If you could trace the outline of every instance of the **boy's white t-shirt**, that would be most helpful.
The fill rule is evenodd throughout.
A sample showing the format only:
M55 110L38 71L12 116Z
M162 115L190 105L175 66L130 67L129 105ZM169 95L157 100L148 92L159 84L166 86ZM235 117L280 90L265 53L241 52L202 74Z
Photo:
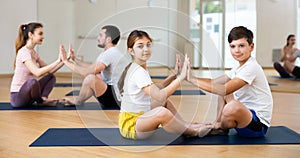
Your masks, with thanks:
M121 112L129 112L138 113L142 111L145 112L149 111L151 108L150 103L151 105L151 97L145 93L142 89L142 88L152 84L153 83L149 74L146 70L139 65L135 63L132 63L132 64L128 70L124 81L124 86L123 88L124 90L122 98L121 107Z
M242 87L233 93L235 99L239 101L249 109L251 109L255 111L257 115L257 116L261 121L263 123L269 127L272 116L273 106L273 100L271 92L269 85L262 68L253 57L250 57L247 62L240 67L238 65L234 67L228 72L225 74L231 79L232 79L236 77L243 80L248 83L248 84Z

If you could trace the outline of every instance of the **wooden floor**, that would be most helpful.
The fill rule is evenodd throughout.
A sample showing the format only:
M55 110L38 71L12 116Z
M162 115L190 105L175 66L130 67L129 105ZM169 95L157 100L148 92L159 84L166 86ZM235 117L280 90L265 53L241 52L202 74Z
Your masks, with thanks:
M164 157L189 157L193 158L198 157L206 158L225 157L253 157L257 158L261 157L278 158L299 158L300 154L300 145L255 145L207 146L203 145L195 146L171 146L153 147L145 146L123 147L29 147L30 144L49 128L90 128L94 127L99 128L117 127L118 111L113 110L109 111L85 110L66 110L62 111L56 110L34 111L26 110L16 110L8 111L3 109L0 113L0 158L37 158L41 157L46 158L60 158L70 157L74 158L113 157L143 158ZM271 123L274 126L281 125L286 126L300 133L300 97L300 81L293 81L268 77L269 82L277 85L275 89L271 85L274 104L273 117ZM216 111L216 96L208 93L207 95L173 96L171 98L182 116L187 121L210 122L214 120ZM2 75L0 79L0 102L9 102L9 88L11 80L11 75ZM50 97L60 98L73 89L72 87L67 87L61 88L55 87ZM71 75L58 75L57 82L77 82L81 79L71 77ZM210 77L224 72L206 71L194 70L195 75ZM161 69L150 69L150 74L155 75L166 75L169 70ZM182 89L191 89L195 87L186 82L182 84ZM266 70L266 76L278 75L272 70ZM92 97L89 101L96 101Z

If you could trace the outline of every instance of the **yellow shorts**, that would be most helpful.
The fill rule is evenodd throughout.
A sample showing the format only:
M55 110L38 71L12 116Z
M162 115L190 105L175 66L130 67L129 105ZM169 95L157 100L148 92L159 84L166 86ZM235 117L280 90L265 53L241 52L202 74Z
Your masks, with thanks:
M118 121L119 130L122 136L126 138L132 139L136 139L136 133L135 129L137 118L145 112L136 113L124 112L123 112L119 114L119 123Z

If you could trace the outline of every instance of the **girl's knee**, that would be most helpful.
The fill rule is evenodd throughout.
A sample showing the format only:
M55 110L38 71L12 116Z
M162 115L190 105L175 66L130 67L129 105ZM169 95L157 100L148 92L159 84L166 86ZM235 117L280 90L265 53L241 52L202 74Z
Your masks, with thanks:
M163 107L157 107L157 112L156 117L162 120L168 120L172 118L173 116L173 115L167 108Z

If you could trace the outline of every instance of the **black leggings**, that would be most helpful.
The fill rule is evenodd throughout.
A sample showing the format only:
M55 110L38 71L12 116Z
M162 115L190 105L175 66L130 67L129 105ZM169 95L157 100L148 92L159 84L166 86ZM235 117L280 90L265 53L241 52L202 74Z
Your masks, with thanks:
M120 107L121 103L119 102L117 98L114 90L112 86L111 85L107 85L107 89L103 95L97 97L97 100L102 104L102 108L115 108L120 109Z
M300 67L296 66L295 66L292 72L292 74L298 78L300 78Z
M22 107L29 106L36 101L36 102L40 103L43 102L42 96L43 97L48 97L48 96L52 90L56 81L56 77L52 74L48 74L40 79L40 80L33 78L28 79L22 86L19 91L20 92L11 92L10 101L12 106L15 107Z

